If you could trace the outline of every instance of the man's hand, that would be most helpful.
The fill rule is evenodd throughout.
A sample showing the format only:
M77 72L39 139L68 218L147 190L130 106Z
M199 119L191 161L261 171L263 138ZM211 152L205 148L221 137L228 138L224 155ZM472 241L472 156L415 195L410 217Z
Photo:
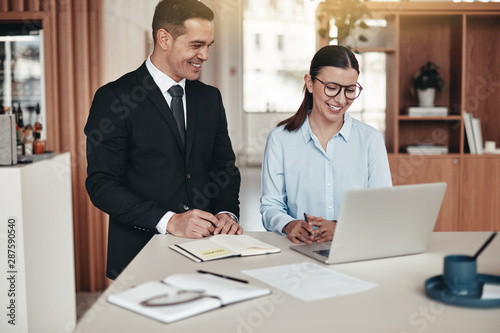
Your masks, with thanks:
M213 232L214 235L221 234L237 235L241 235L243 233L243 229L229 214L225 213L221 213L216 215L216 217L219 221L218 225Z
M167 225L167 231L171 234L182 237L193 238L200 238L208 236L214 232L217 228L221 229L223 227L222 223L212 214L198 209L194 209L183 213L174 214L170 219Z
M313 243L311 234L313 230L310 224L303 220L293 220L286 225L283 229L289 239L294 243L299 244L302 242L309 244Z

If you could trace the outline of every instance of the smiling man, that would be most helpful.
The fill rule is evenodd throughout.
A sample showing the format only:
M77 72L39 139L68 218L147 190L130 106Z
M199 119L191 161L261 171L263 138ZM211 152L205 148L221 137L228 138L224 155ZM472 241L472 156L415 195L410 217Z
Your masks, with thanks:
M87 140L87 171L86 188L94 205L109 215L107 277L115 279L156 232L191 238L200 238L214 234L241 234L243 229L238 225L240 174L235 164L235 157L228 134L226 116L219 90L198 81L203 63L208 60L209 50L214 41L213 11L197 0L163 0L158 3L153 19L154 50L148 59L136 70L102 87L96 92L85 129Z

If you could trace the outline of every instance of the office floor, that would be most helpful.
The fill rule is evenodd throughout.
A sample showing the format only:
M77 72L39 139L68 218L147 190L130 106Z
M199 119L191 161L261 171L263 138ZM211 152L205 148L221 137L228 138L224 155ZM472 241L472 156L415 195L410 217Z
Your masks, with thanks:
M266 230L262 226L260 212L259 213L260 185L261 168L241 168L242 183L240 193L240 210L240 223L243 227L245 231L262 231ZM100 296L102 292L80 292L76 294L77 306L77 320L79 320L82 316L95 302Z

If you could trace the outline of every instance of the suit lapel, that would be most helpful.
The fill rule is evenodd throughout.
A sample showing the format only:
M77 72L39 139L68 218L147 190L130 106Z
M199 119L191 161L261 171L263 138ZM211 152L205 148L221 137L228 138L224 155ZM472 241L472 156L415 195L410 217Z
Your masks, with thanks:
M200 109L199 100L195 85L190 81L186 80L186 97L187 119L186 146L186 164L189 159L190 153L193 145L195 132L196 132L197 124L198 113Z
M147 96L155 106L165 119L169 127L173 133L179 146L184 154L184 148L182 144L181 140L173 114L166 101L162 93L159 88L154 81L146 66L144 62L143 65L139 68L137 72L139 81L145 89Z

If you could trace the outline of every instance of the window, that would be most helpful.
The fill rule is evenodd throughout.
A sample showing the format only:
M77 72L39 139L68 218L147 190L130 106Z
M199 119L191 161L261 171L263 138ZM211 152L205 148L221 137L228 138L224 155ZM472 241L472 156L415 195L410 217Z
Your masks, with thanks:
M310 62L316 51L316 36L315 13L319 1L309 0L246 0L243 15L243 23L244 43L243 104L245 112L296 112L303 99L304 75L309 71ZM354 102L349 111L353 117L374 127L385 133L386 92L386 52L365 52L356 55L360 64L360 74L359 81L364 88L360 97ZM379 20L371 20L369 41L378 45L386 42L386 31L387 22ZM336 27L332 24L331 38L336 36Z
M387 82L387 53L383 51L377 52L367 52L366 50L380 49L393 50L393 43L394 25L392 21L388 22L383 16L376 19L369 19L364 21L370 28L363 32L367 37L369 41L360 42L350 34L346 39L344 45L351 46L352 49L361 49L362 53L355 53L360 66L360 73L358 81L364 88L359 98L354 101L349 110L349 112L354 118L372 126L385 134L386 124L386 108L387 96L386 92ZM333 44L337 44L337 29L333 21L331 25L330 35Z
M284 50L284 45L283 47L284 40L284 36L282 35L278 35L277 38L277 50L281 52L282 51Z
M356 54L360 67L360 73L358 81L364 88L360 96L353 103L348 111L352 117L361 121L374 127L383 133L385 133L386 124L385 120L386 108L386 54L383 52L365 52L361 54Z
M319 1L313 0L294 1L286 0L246 0L244 8L243 23L244 43L243 47L244 61L243 88L243 98L244 110L248 112L295 112L300 105L303 97L304 75L308 73L310 62L316 50L315 11ZM258 41L256 35L260 36Z
M255 37L255 50L257 51L261 49L261 36L260 34L256 34Z

